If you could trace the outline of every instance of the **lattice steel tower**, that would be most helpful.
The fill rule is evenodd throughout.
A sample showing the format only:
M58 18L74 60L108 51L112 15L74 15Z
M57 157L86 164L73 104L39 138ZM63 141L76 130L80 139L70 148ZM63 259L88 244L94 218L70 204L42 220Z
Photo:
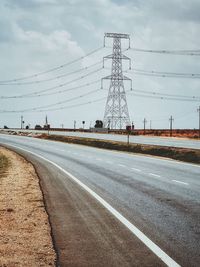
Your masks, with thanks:
M112 66L111 75L107 76L102 79L107 79L111 80L105 109L104 117L103 121L104 127L112 129L121 129L126 127L126 125L130 125L130 120L127 103L126 99L126 95L124 87L124 80L128 80L131 81L131 88L132 86L132 80L127 77L123 75L122 66L122 59L129 60L129 70L131 67L131 63L130 58L122 54L121 47L121 39L129 39L129 48L130 46L130 38L128 34L110 33L105 33L104 40L104 46L105 44L105 38L113 38L113 54L112 54L103 58L106 59L112 59Z

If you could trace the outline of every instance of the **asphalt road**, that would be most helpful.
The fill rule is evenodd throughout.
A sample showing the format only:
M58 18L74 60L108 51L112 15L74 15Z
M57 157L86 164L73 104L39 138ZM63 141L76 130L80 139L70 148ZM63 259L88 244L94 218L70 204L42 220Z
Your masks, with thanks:
M117 152L83 146L17 136L0 135L0 143L28 150L34 154L22 150L18 150L32 161L41 177L41 182L50 219L61 266L165 266L164 262L171 266L200 266L200 166L176 161ZM145 235L144 240L139 232L139 239L135 235L138 229ZM144 244L147 236L153 243ZM158 248L166 254L163 258ZM158 247L153 252L152 250L155 243ZM167 261L168 255L172 261ZM132 226L136 227L135 231ZM47 161L40 157L44 157Z
M185 148L200 149L200 140L188 139L182 138L168 137L164 137L144 136L130 136L130 143L148 144L153 145L157 145L173 147L180 147ZM49 131L49 134L65 135L70 136L74 136L90 138L102 139L107 140L120 141L127 142L127 135L109 134L92 133L74 132L53 131ZM47 133L47 131L43 131L31 130L32 132L42 132ZM22 130L17 130L17 131L21 131Z

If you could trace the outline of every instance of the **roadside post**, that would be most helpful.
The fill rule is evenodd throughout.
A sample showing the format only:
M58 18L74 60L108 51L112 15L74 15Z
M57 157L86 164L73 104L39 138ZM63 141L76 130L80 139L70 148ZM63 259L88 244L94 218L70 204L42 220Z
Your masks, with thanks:
M127 136L127 143L129 146L129 137L131 132L131 128L133 128L129 125L126 126Z
M49 123L47 126L48 131L48 135L49 135L50 127Z

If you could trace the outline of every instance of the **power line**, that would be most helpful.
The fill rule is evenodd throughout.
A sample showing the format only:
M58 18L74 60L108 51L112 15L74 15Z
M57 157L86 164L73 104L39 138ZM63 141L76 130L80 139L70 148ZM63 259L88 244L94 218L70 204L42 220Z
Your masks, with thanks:
M99 98L92 101L83 102L83 103L76 104L69 106L65 106L58 108L49 109L43 110L38 110L35 112L53 111L66 109L71 108L78 107L86 105L91 104L105 100L107 97L101 97L103 98Z
M161 50L147 49L133 48L129 48L132 50L137 52L154 53L163 54L180 55L196 56L200 56L200 50Z
M0 80L0 83L10 83L19 81L24 80L25 80L38 77L45 74L56 71L57 70L62 69L67 66L72 65L72 64L81 60L91 55L104 48L104 46L103 48L102 46L98 48L93 50L85 55L86 56L83 56L71 61L58 66L53 68L48 69L48 70L36 73L35 74L22 77L9 79L10 80Z
M0 97L0 99L13 98L19 98L28 97L40 94L42 93L51 91L56 89L61 88L74 82L78 81L87 77L103 69L102 67L98 69L81 76L75 79L73 79L64 83L58 85L45 89L44 89L37 91L31 92L33 93L24 94L16 96L8 97L3 97L5 96Z
M161 96L149 95L145 95L137 93L133 93L132 91L132 94L130 91L126 93L130 95L130 93L135 96L139 97L148 98L156 99L167 100L183 101L194 102L199 102L200 100L200 99L188 99L173 97Z
M40 112L55 111L62 110L70 108L78 107L86 105L91 104L105 100L108 97L101 97L103 98L99 98L92 101L89 101L81 103L68 106L59 107L57 108L45 109L39 110L41 109L29 111L26 112ZM0 113L9 113L11 112L4 111L0 111ZM16 113L19 112L18 110Z
M60 75L50 78L46 79L39 80L27 82L11 83L0 83L0 86L22 85L37 84L51 81L60 79L61 78L66 77L71 75L82 71L87 70L90 68L100 64L101 62L102 64L102 60L100 61L99 61L93 64L86 67L81 68L77 70L70 72Z
M152 76L166 78L170 77L171 78L185 78L196 79L200 79L200 74L198 73L187 73L169 72L163 72L151 70L147 71L149 70L135 69L131 69L133 70L127 70L125 71L129 73L131 72L137 75Z
M24 112L35 111L51 107L63 104L64 103L65 103L76 100L77 99L90 95L96 92L102 90L100 89L97 89L90 91L86 93L69 99L61 101L55 103L42 106L26 109L20 110L0 110L0 113L13 113Z
M195 113L193 109L192 110L179 114L175 117L177 121L178 120L182 119L188 116L192 116L190 115ZM151 116L151 118L154 122L163 121L161 122L168 120L168 116L167 115L165 116L157 116L155 117L154 115L153 119ZM135 119L133 120L139 122L141 121L143 117L141 116L134 116Z
M73 87L61 90L54 92L43 94L26 95L22 95L8 96L0 96L0 99L10 99L25 98L42 97L44 96L55 95L63 93L74 90L85 87L88 87L89 86L97 83L101 81L99 80L94 81L89 83L87 83Z
M172 94L159 93L154 91L151 91L139 90L134 89L131 91L135 92L133 91L145 94L155 95L167 97L174 97L182 99L183 98L191 100L200 101L200 96L190 96L186 95Z

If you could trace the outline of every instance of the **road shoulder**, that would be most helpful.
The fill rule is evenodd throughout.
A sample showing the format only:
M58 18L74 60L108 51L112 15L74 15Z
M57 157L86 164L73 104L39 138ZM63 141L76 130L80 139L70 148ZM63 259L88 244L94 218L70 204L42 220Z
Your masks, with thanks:
M0 174L0 244L0 266L55 266L56 256L53 247L50 227L47 214L44 206L42 193L40 189L38 178L32 165L23 158L10 150L0 147L0 153L9 160L9 165L6 172Z

